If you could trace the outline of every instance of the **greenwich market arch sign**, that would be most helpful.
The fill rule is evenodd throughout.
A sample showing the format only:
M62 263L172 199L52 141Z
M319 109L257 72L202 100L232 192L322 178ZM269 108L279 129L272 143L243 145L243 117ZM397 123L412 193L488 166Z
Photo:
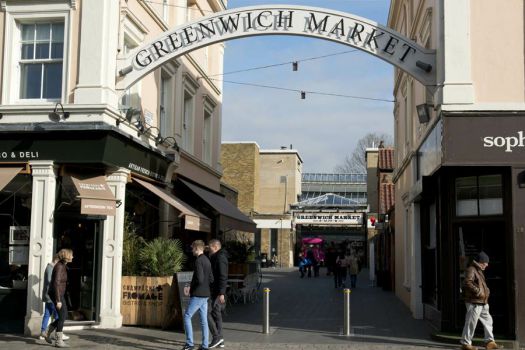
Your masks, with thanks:
M436 83L435 66L436 62L435 51L426 49L408 38L391 29L369 20L352 14L325 9L292 5L266 5L238 8L213 14L174 28L165 32L155 39L135 49L124 61L120 62L117 80L117 89L127 89L140 79L166 62L195 50L220 42L234 39L260 35L294 35L317 38L331 41L356 48L369 53L397 67L413 77L427 87L434 87Z

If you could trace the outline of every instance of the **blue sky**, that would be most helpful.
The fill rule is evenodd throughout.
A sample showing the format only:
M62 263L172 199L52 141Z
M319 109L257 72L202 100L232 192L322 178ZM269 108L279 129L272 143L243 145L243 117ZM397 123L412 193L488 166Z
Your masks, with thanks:
M301 100L299 93L265 89L224 83L222 141L256 141L262 149L273 149L292 144L299 152L304 162L304 172L332 172L335 166L343 162L346 155L352 152L357 140L369 132L386 133L393 135L393 103L367 101L308 94L305 100ZM222 79L238 82L243 82L297 89L386 99L391 100L393 87L393 67L361 50L327 58L299 63L299 70L293 73L291 65L249 72L225 75ZM352 50L351 47L316 39L285 36L259 36L226 42L224 72L297 60ZM327 8L347 12L386 24L390 0L324 0L320 1L228 0L228 8L241 7L262 4L294 4Z

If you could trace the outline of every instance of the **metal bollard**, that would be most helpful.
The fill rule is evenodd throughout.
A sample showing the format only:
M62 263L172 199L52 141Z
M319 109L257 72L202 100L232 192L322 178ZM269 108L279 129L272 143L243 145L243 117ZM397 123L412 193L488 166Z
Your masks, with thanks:
M351 290L345 287L344 292L344 322L343 335L346 336L351 336L350 315L350 298Z
M270 314L269 309L269 305L270 289L268 288L264 288L263 293L263 334L268 334L270 333L270 329L269 314Z

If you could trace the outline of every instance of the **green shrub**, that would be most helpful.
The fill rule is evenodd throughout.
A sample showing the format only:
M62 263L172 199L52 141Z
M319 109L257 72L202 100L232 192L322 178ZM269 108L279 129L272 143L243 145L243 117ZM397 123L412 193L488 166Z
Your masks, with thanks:
M254 248L247 243L239 241L226 241L225 244L225 249L228 253L228 258L229 262L238 263L243 263L247 261L251 250Z
M131 276L140 275L142 268L139 259L139 255L141 251L145 244L144 239L136 233L136 228L134 224L126 214L124 222L123 252L122 267L122 276Z
M182 248L182 244L180 240L175 240L160 238L156 238L155 240L146 243L139 255L139 259L141 266L142 275L155 277L166 276L170 276L181 270L186 259L185 255Z

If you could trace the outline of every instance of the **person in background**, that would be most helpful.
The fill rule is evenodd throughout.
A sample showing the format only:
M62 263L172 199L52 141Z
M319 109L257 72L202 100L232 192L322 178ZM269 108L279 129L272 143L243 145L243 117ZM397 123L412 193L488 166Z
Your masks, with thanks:
M213 282L211 286L211 297L208 306L208 323L210 331L212 335L212 341L209 345L209 348L224 347L224 341L222 329L222 311L225 305L225 296L227 287L228 275L228 253L223 249L220 241L216 239L212 239L209 243L209 248L210 260L213 276Z
M313 249L308 249L307 253L306 254L306 258L309 262L308 266L307 264L306 266L308 274L308 278L311 278L311 274L312 268L313 266L314 272L314 277L319 277L318 276L318 266L317 268L318 263L316 259L312 250ZM316 268L317 270L317 276L315 274Z
M58 313L52 300L49 295L50 286L52 278L52 273L55 265L59 260L58 254L55 254L51 262L47 265L45 270L43 284L42 297L44 304L44 313L42 321L41 329L40 340L44 340L46 336L49 320L52 316L54 321L59 318ZM63 333L61 338L64 340L70 339Z
M347 258L348 268L348 272L350 276L351 288L356 288L357 278L360 268L358 259L354 251L353 250Z
M299 271L301 275L299 276L302 278L304 278L307 267L310 266L310 261L302 254L304 253L300 253L299 256Z
M192 252L196 259L192 280L190 286L185 286L184 291L185 296L190 296L190 300L183 317L186 336L186 343L182 349L185 350L194 350L192 320L193 316L198 310L201 324L202 336L202 342L200 350L207 350L209 341L208 328L208 299L211 294L210 287L214 280L211 267L211 263L204 253L205 245L202 240L197 240L192 243Z
M72 262L73 258L73 251L70 249L61 249L58 253L58 262L54 265L50 284L50 288L48 293L55 307L59 314L58 319L55 319L54 322L49 325L45 337L47 343L52 344L51 334L56 330L55 341L55 346L59 348L66 348L70 346L64 342L63 335L63 327L68 314L67 305L65 299L65 295L68 278L66 264Z
M336 284L336 288L343 287L345 287L346 280L347 274L347 260L345 255L343 251L341 251L337 257L336 259L337 273Z
M484 270L489 266L489 258L487 254L482 251L478 255L472 262L467 269L465 275L462 288L463 296L467 310L465 318L465 323L460 342L463 350L473 350L478 348L472 346L472 339L474 335L478 320L482 323L484 330L485 349L497 349L502 348L494 341L493 328L493 319L489 312L489 307L488 300L490 295L490 291L485 281Z

